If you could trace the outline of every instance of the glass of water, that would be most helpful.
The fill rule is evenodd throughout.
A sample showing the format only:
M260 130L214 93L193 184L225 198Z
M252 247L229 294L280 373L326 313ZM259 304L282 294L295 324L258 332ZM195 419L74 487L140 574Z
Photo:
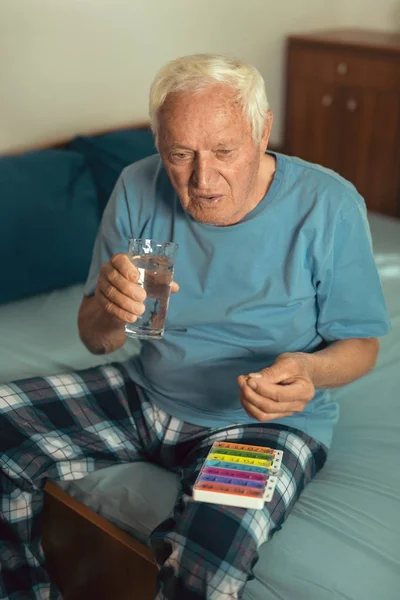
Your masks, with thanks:
M129 323L125 325L125 332L128 337L149 339L161 339L164 334L165 323L169 302L174 269L174 263L177 251L178 245L172 242L158 242L152 239L130 239L129 244L128 256L139 272L139 278L138 283L145 289L147 296L145 302L145 313L139 317L135 323Z

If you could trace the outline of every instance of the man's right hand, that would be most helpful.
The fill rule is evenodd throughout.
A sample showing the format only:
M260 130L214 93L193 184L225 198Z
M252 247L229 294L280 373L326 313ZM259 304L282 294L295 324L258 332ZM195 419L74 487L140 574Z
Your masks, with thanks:
M115 318L122 323L134 323L145 311L144 302L146 298L146 293L142 286L138 283L139 277L139 271L131 262L127 254L120 253L115 255L101 267L95 294L97 300L107 314ZM171 286L171 292L177 292L180 288L174 281Z

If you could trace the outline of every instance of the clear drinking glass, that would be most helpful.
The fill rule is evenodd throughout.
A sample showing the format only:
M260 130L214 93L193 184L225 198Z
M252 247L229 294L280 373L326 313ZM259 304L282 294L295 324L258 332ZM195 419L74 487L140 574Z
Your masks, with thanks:
M129 243L128 256L138 270L140 275L138 283L145 289L147 296L145 303L145 313L137 319L136 323L129 323L125 325L125 332L127 336L138 338L159 339L163 338L166 318L169 302L174 270L174 263L177 251L178 245L172 242L158 242L152 239L130 239Z

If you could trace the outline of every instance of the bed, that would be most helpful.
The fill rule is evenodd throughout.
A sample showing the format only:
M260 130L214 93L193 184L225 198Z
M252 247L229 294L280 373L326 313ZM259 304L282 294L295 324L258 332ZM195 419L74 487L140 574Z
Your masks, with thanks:
M284 527L261 552L254 579L247 586L243 600L398 600L400 585L400 404L400 220L370 213L369 217L376 258L392 323L392 332L381 340L381 350L377 368L364 378L334 392L341 408L341 417L326 467L305 490ZM170 514L179 485L178 477L157 466L140 463L114 466L61 486L47 482L43 541L49 568L59 585L66 600L109 599L151 600L154 592L157 570L148 545L149 533L156 524ZM96 357L87 352L79 340L75 316L82 296L83 282L8 302L0 305L0 383L30 376L62 373L115 360L122 361L139 351L139 345L131 341L115 355Z

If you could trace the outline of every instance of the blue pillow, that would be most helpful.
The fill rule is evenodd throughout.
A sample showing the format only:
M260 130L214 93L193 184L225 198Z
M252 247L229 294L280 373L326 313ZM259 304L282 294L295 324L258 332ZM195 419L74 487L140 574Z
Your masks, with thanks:
M95 238L100 220L95 187L83 157L77 153L65 150L42 150L0 159L0 251L2 262L0 293L0 303L4 303L85 281L88 272Z
M138 129L122 130L95 136L80 136L73 139L68 147L83 154L91 171L98 192L100 212L103 212L117 180L122 170L130 164L153 154L157 153L151 129Z

